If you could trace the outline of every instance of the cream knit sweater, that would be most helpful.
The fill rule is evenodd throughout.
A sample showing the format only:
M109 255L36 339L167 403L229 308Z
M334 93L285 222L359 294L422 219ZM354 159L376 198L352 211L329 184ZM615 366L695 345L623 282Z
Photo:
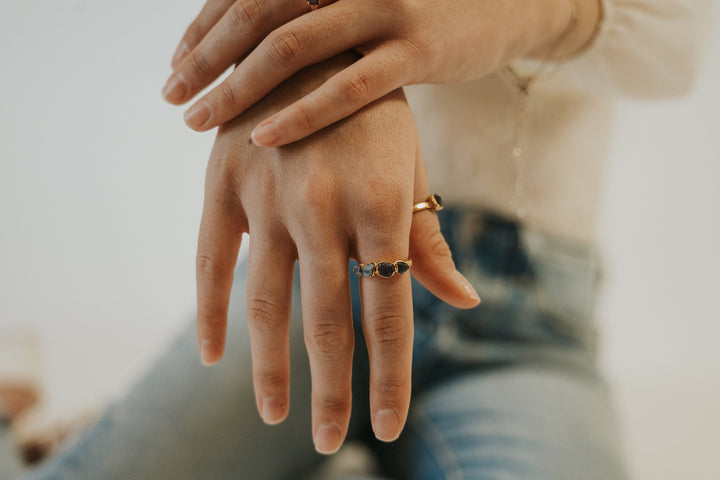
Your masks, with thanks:
M689 88L697 67L697 40L700 17L710 6L702 0L603 0L604 13L601 25L591 44L580 55L545 69L530 93L523 136L525 194L521 205L527 213L523 221L530 227L576 240L589 241L593 240L614 98L624 96L654 98L682 94ZM515 167L512 157L516 106L520 96L504 75L495 74L477 81L454 85L425 85L408 87L406 92L420 129L432 190L444 194L447 203L479 207L508 216L514 216ZM513 67L528 74L535 67L528 62L519 62Z

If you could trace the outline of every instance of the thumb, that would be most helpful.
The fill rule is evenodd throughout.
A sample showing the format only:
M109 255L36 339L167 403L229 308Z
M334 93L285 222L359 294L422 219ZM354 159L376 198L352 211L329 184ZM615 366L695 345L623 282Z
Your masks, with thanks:
M432 293L440 299L453 306L460 308L473 308L481 302L477 293L468 280L456 269L449 246L441 232L439 221L435 212L430 210L423 210L413 214L410 235L410 257L413 261L412 273L415 278ZM418 145L415 167L415 179L414 196L416 203L423 201L428 197L429 190L427 172L421 149Z
M477 306L480 302L479 296L468 280L457 270L448 245L440 230L439 222L436 214L428 209L413 214L410 238L410 257L413 261L412 273L415 278L432 293L440 299L457 308L471 308Z

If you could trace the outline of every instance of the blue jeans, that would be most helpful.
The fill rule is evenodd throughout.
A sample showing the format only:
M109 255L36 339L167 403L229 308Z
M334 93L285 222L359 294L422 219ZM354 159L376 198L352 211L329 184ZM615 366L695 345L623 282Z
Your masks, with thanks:
M593 308L598 272L593 248L518 227L516 223L478 211L451 207L440 213L442 227L458 265L484 299L478 308L462 312L439 301L414 282L415 340L413 359L413 397L406 427L398 441L387 445L374 439L369 421L367 352L361 327L356 320L356 350L353 374L353 411L348 439L366 443L377 458L384 478L429 480L452 479L620 480L625 478L616 420L607 387L596 371ZM72 447L26 478L37 480L120 479L299 479L309 477L325 457L315 453L311 437L309 368L302 338L298 287L293 295L291 408L287 421L277 427L264 426L256 411L251 379L249 339L244 321L245 265L239 266L230 314L230 329L226 354L219 366L208 368L200 366L193 327L188 329L125 399L112 406L101 421ZM360 319L357 280L353 280L354 318Z

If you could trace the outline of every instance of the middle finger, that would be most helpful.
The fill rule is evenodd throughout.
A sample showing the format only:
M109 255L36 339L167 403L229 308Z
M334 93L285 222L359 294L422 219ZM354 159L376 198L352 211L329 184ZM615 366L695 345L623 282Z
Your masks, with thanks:
M316 448L320 453L331 454L339 449L346 435L350 417L352 396L351 382L354 341L348 273L348 249L340 247L337 241L335 245L329 244L306 246L298 244L304 334L310 362L312 385L312 412L313 436Z

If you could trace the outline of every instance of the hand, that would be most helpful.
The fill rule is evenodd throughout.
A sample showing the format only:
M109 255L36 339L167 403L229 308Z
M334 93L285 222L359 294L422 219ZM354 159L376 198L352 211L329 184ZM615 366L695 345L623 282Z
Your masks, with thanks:
M292 101L347 65L354 58L349 53L300 72L244 114L220 128L207 169L205 201L197 254L198 308L198 339L203 361L209 365L219 360L224 348L228 303L241 236L245 231L251 235L247 287L247 317L252 347L253 375L258 410L267 423L279 423L287 415L289 403L289 321L294 264L299 259L305 339L311 364L313 431L317 450L328 454L337 450L345 437L350 416L353 339L348 271L349 257L363 262L413 259L412 274L437 296L453 305L466 309L480 303L476 293L455 267L433 211L411 212L412 204L428 197L427 179L414 121L400 89L367 106L355 115L291 146L262 150L248 141L252 124L272 109ZM402 432L410 401L413 330L412 304L409 274L387 278L360 278L363 324L369 349L371 374L370 401L374 431L379 439L392 441Z
M330 4L321 0L322 9L310 13L304 0L209 0L186 33L173 62L175 70L163 92L167 101L176 104L187 102L233 64L244 57L236 70L218 86L193 105L185 114L186 123L193 129L204 131L224 123L245 110L298 70L353 48L364 56L291 105L263 120L253 132L253 139L260 146L279 146L298 140L349 115L374 100L402 86L411 84L457 82L481 77L504 66L512 59L523 56L545 56L550 53L565 54L581 48L595 29L599 15L598 0L550 0L533 1L463 0L439 3L435 0L340 0ZM571 1L580 4L578 20L570 35L565 35L571 16Z

